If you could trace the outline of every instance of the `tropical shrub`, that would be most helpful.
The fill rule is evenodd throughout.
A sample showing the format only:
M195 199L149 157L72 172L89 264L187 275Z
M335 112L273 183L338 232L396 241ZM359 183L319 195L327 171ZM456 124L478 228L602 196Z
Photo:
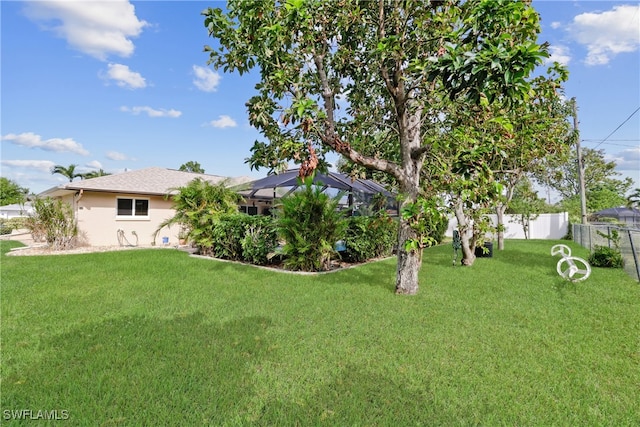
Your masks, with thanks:
M155 239L162 228L173 225L180 225L180 235L204 248L211 248L213 227L221 215L237 213L238 203L243 198L232 190L226 187L226 182L222 182L215 185L198 178L190 182L186 186L177 188L176 194L169 196L174 203L175 215L160 224L153 237Z
M391 255L397 242L397 238L398 226L397 222L386 215L379 216L354 216L349 218L345 238L344 238L346 249L344 256L347 260L355 262L362 262L374 258Z
M12 233L13 229L11 226L9 226L6 222L2 221L1 223L0 221L0 235L7 235Z
M5 220L3 220L4 225L13 229L21 229L26 228L25 223L26 225L27 217L15 217Z
M242 257L244 261L259 265L267 264L271 261L278 243L278 235L276 222L272 216L246 216L250 219L246 222L245 235L241 242L242 248Z
M338 204L342 194L332 197L323 192L321 187L312 184L312 178L308 177L301 189L281 199L281 203L277 212L279 233L285 242L282 251L285 258L285 267L292 270L315 271L329 270L331 258L336 254L335 243L344 238L347 224L343 213L338 210Z
M78 230L71 206L63 202L59 199L43 198L38 198L33 201L33 206L34 212L26 221L26 226L30 231L37 242L41 236L47 242L52 249L57 250L71 249L77 242Z
M590 255L588 260L591 265L595 267L614 268L622 268L624 265L622 256L620 250L616 248L612 248L605 246L597 246Z

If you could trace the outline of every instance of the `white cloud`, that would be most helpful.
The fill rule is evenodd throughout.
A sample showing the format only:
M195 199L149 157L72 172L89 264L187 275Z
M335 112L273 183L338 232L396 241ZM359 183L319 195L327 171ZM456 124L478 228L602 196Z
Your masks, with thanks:
M220 115L217 120L213 120L209 122L209 125L213 127L220 128L236 127L237 125L236 121L231 118L230 116L226 115Z
M28 17L65 40L73 48L101 60L106 60L109 55L113 54L123 57L128 57L134 52L134 45L130 38L137 37L148 23L138 19L135 13L135 7L127 0L97 1L81 1L47 0L49 1L25 2L25 11Z
M214 92L216 91L222 77L217 73L208 68L195 65L193 65L193 72L195 76L193 83L197 88L203 91L208 92Z
M640 5L619 5L608 11L597 13L584 13L576 16L568 29L570 35L573 39L587 48L587 56L584 62L588 65L605 65L618 54L634 52L640 48Z
M559 45L554 46L550 46L549 49L550 57L544 62L549 64L557 62L563 65L567 65L571 59L569 48L565 46Z
M123 106L119 108L121 111L130 113L134 115L138 115L142 113L146 113L150 117L154 118L161 117L177 118L181 116L183 112L176 110L172 109L168 110L164 109L156 109L146 106L139 106L129 107Z
M615 161L616 165L616 169L620 170L629 171L633 171L637 172L640 168L640 147L636 147L623 150L615 155L605 154L605 161Z
M41 136L30 132L26 133L16 134L8 134L1 137L2 140L8 141L14 144L30 148L38 148L46 151L59 152L70 152L82 155L88 155L89 153L82 145L70 138L53 138L45 140L42 140Z
M103 167L103 166L100 161L94 160L92 161L87 163L85 166L89 168L98 169L102 169Z
M128 160L128 156L122 153L115 151L110 151L106 153L106 157L111 160L120 161Z
M143 88L147 86L145 79L139 73L131 71L128 66L121 64L109 64L107 74L100 77L107 79L114 80L119 87L127 87L133 89Z
M562 25L562 23L557 21L555 21L550 24L550 25L552 29L557 29L561 27Z
M13 168L30 169L42 172L50 173L51 169L55 166L55 163L51 161L41 160L1 160L1 165Z

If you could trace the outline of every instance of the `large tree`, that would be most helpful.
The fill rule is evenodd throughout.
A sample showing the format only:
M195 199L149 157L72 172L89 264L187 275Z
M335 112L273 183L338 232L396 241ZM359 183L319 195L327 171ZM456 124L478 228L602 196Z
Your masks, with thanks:
M90 179L105 176L111 175L111 173L109 173L103 170L104 169L98 169L100 170L96 170L85 173L80 175L83 179Z
M72 182L74 178L78 177L82 178L83 174L76 172L77 164L71 164L66 167L62 165L55 165L51 170L51 174L59 174L69 179L69 182Z
M435 1L420 0L390 1L358 1L288 0L281 2L261 2L237 0L229 2L226 10L209 8L203 12L206 26L217 45L205 47L215 68L244 73L258 67L261 78L256 87L257 94L247 102L250 123L260 131L268 142L255 142L249 162L253 167L277 168L292 158L300 162L302 175L308 175L317 167L322 167L326 151L337 152L352 162L393 176L402 195L401 209L416 204L420 193L420 178L427 154L434 149L434 140L428 137L443 100L463 97L471 102L492 101L499 96L509 100L520 100L529 93L528 75L547 54L545 47L538 44L539 18L528 2L508 0ZM411 244L419 237L409 217L400 220L396 293L417 293L421 258L420 245ZM375 152L366 148L377 144L386 149Z
M528 174L545 170L545 159L568 159L573 133L567 120L570 105L562 100L563 89L561 85L568 77L568 71L556 63L549 71L548 76L537 76L532 83L534 94L529 103L523 103L507 111L506 118L513 129L509 133L508 144L502 144L502 152L506 155L498 156L494 166L497 178L504 188L502 196L496 202L498 249L504 249L504 215L514 195L516 188L523 180L528 182Z
M585 191L587 192L605 188L623 197L632 186L633 182L630 178L618 179L621 174L615 170L617 165L614 161L606 161L603 150L583 148L582 155L584 170ZM544 171L535 174L537 181L542 185L547 185L558 192L563 199L570 199L580 194L579 173L576 158L562 158L555 162L551 158L546 162Z
M180 166L178 170L182 171L197 173L204 174L205 170L201 167L200 163L195 161L188 161Z
M19 204L24 203L29 192L27 188L22 187L14 181L4 177L0 177L0 206L3 206L11 204Z

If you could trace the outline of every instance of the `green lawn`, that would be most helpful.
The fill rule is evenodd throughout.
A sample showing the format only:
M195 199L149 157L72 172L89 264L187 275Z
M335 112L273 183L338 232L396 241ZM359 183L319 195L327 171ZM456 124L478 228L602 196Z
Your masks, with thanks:
M476 261L472 268L452 267L450 244L425 251L420 293L413 297L394 295L395 260L387 260L336 273L306 276L274 272L241 265L189 257L186 253L170 250L149 250L43 257L10 257L3 254L15 242L2 242L1 273L2 402L3 425L9 425L9 410L68 411L68 425L350 425L364 426L445 425L640 425L640 286L620 270L595 269L588 280L576 285L564 283L555 272L556 259L549 254L553 241L506 241L507 250ZM578 256L587 257L586 250L565 241Z

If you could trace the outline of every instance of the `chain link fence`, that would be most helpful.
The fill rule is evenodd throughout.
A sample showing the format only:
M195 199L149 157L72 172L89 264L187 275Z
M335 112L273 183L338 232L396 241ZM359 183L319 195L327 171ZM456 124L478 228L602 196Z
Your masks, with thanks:
M616 242L614 241L612 231L616 230L619 237L618 245L624 261L624 268L627 273L638 281L640 281L640 263L639 259L640 249L640 229L623 228L610 225L593 225L572 224L573 241L592 251L598 246L603 246L612 248L616 248Z

